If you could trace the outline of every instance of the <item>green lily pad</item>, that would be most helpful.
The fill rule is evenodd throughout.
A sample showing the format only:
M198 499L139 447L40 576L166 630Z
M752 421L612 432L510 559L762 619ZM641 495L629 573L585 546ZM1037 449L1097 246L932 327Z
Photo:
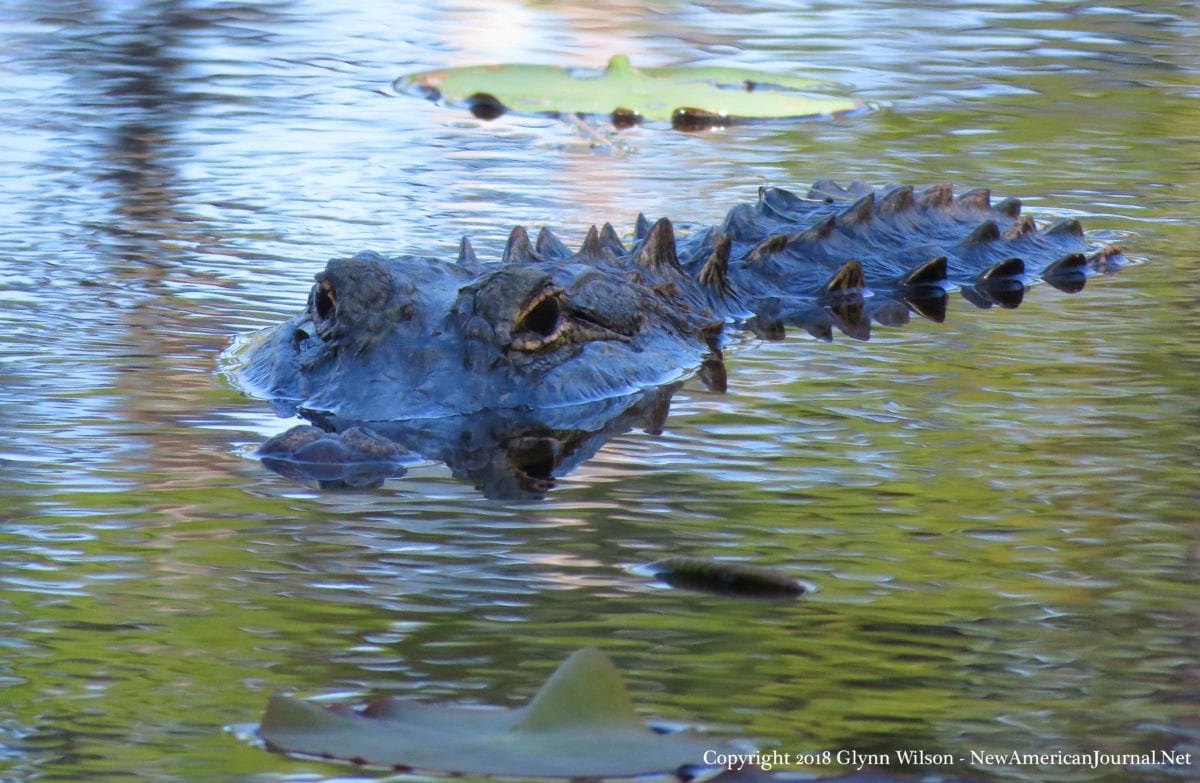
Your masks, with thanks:
M513 777L560 778L627 778L650 774L674 773L684 766L703 766L706 750L721 753L738 752L726 743L688 733L660 734L648 728L635 712L616 668L604 653L587 647L574 653L555 671L528 705L514 709L489 708L425 703L390 697L375 701L359 712L343 707L327 708L284 696L272 695L257 732L270 749L399 770Z
M671 121L675 128L694 129L768 119L805 119L837 116L863 109L862 101L817 92L831 85L821 80L768 72L716 67L634 67L627 56L613 56L604 70L511 64L433 70L400 77L394 84L398 91L469 108L478 116L489 120L507 111L542 114L609 115L617 125L629 125L644 121Z

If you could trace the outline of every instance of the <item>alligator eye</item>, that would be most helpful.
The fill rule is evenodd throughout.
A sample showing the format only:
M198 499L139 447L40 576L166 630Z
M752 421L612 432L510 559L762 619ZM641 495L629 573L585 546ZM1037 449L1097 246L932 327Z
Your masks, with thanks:
M321 281L314 292L314 306L318 316L322 319L327 319L336 307L336 297L332 287L328 281Z
M548 297L538 302L525 316L520 323L520 327L544 337L550 337L557 329L561 312L557 297Z
M530 351L539 349L557 341L564 328L561 296L563 292L561 288L547 287L535 295L516 318L511 331L513 336L512 347L522 350Z

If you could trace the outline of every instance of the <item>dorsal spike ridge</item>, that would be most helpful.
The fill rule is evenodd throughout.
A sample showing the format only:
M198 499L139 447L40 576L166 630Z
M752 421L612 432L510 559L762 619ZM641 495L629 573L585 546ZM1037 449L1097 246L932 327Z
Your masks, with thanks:
M673 228L669 218L661 218L651 226L634 257L635 265L656 272L681 271L676 250Z
M1101 273L1111 275L1128 262L1125 258L1120 247L1106 243L1100 248L1087 256L1089 268Z
M892 189L876 203L876 212L882 215L895 215L912 209L914 205L914 190L912 186L899 186Z
M991 207L990 200L990 190L986 188L974 188L962 194L955 199L955 204L960 207L973 210L989 211Z
M468 267L476 266L478 260L471 243L468 237L464 235L461 239L456 263L461 266Z
M1014 240L1028 235L1037 234L1038 230L1036 222L1030 217L1024 216L1019 218L1005 229L1002 236L1007 240Z
M865 288L865 278L861 263L857 260L851 260L842 266L826 283L823 287L823 294L829 294L854 291Z
M519 225L512 228L502 256L502 263L509 264L531 263L539 260L537 255L532 246L526 229Z
M1060 257L1041 270L1040 277L1056 289L1069 293L1076 293L1084 288L1089 268L1087 258L1082 253L1074 252Z
M994 220L986 220L977 225L971 233L960 242L960 246L965 247L975 247L999 240L1001 236L1001 232L998 223Z
M599 241L601 246L609 250L616 256L622 256L629 253L611 223L606 222L601 229L599 237Z
M1010 197L1002 201L994 207L995 211L1006 218L1015 219L1019 218L1021 212L1022 204L1021 199Z
M785 250L789 240L789 236L784 234L776 234L765 239L756 245L746 254L746 262L756 262Z
M534 248L536 253L543 258L561 259L570 257L571 253L568 247L557 238L550 229L543 227L539 232Z
M635 225L635 240L644 240L650 229L650 224L644 213L639 212Z
M1066 236L1082 238L1084 235L1082 224L1075 218L1066 218L1051 225L1044 233L1048 236Z
M897 281L897 286L904 288L938 285L947 279L947 258L943 256L937 256L912 269L900 277Z
M977 282L983 282L1000 278L1015 277L1022 276L1025 272L1025 265L1023 260L1018 257L1010 257L997 262L981 273L976 278Z
M836 220L834 216L831 216L822 221L789 237L789 242L794 242L800 244L809 244L818 242L827 238L832 234L836 226Z
M727 213L719 228L720 232L731 235L735 242L756 242L760 240L762 232L762 215L752 206L744 203L735 206Z
M752 209L761 214L776 214L786 217L801 213L810 203L808 199L804 199L789 191L779 187L768 187L764 186L759 188L759 196L757 204Z
M938 209L943 210L953 203L953 186L948 182L929 186L916 197L916 204L924 209Z
M989 307L995 304L1005 309L1014 309L1019 306L1023 299L1026 284L1022 278L1025 272L1024 260L1016 257L1000 260L978 275L972 285L964 285L961 290L965 298L980 307Z
M732 244L731 236L725 234L716 240L711 254L698 273L698 281L717 294L723 296L729 293L730 289L728 278L728 266Z
M868 225L873 220L875 212L875 194L870 191L837 216L837 222L839 226L852 228Z
M827 178L821 178L814 182L806 197L810 200L817 201L824 201L831 203L836 199L846 199L851 197L851 193L836 182Z
M603 257L603 253L598 230L594 224L589 229L581 246L578 255L586 259L598 259Z
M1088 262L1086 257L1081 253L1076 252L1063 255L1042 269L1039 276L1047 280L1058 276L1087 274Z
M708 226L698 236L693 235L687 246L687 256L680 255L680 264L686 269L692 268L697 260L706 259L713 251L716 242L724 233L714 226Z

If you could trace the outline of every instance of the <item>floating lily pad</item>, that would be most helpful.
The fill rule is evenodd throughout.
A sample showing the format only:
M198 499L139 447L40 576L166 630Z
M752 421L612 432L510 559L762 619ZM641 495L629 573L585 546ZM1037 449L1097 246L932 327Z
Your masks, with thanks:
M327 708L284 696L272 695L257 732L270 749L400 770L512 777L561 778L627 778L650 774L673 773L686 766L702 767L705 751L737 752L725 743L686 732L662 735L648 728L634 711L619 674L609 657L590 647L573 653L551 676L529 704L514 710L425 703L395 698L378 699L359 712L345 708Z
M625 55L612 56L604 70L510 64L433 70L401 77L394 82L398 91L469 108L475 115L489 120L507 111L542 114L608 115L620 126L646 121L671 121L674 127L688 130L767 119L805 119L837 116L864 108L860 101L817 92L831 85L819 80L769 72L715 67L634 67Z

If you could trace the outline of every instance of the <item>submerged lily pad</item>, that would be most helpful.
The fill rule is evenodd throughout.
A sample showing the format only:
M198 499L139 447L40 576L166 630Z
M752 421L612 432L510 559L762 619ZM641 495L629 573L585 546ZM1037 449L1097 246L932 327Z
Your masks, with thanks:
M655 577L674 587L738 597L777 598L794 598L804 594L806 589L801 583L778 570L742 563L683 557L675 557L656 561L649 566Z
M769 72L717 67L634 67L625 55L612 56L604 70L511 64L431 70L402 77L395 81L396 90L455 105L465 105L481 118L491 119L507 111L544 114L609 115L617 125L629 125L644 121L671 121L674 127L689 130L748 121L787 118L794 119L838 116L864 108L860 101L816 92L831 85L819 80Z
M617 670L605 653L587 647L571 655L551 676L528 705L515 709L485 708L417 702L393 697L376 700L360 711L323 707L280 695L271 696L257 733L274 750L401 770L514 777L563 778L625 778L678 771L681 767L702 766L706 751L737 752L725 743L686 732L662 735L650 729L635 712Z

